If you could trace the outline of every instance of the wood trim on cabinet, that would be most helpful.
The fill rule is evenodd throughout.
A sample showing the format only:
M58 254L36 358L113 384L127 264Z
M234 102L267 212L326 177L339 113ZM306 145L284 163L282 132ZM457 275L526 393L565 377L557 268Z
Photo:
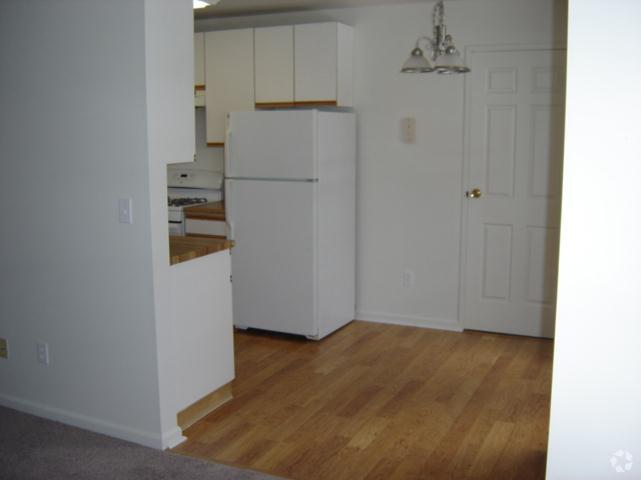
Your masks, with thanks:
M233 398L232 392L231 381L207 395L181 411L177 415L177 423L181 430L183 431L219 407Z
M208 238L214 239L227 240L227 236L216 235L212 235L196 233L186 233L185 236L187 237Z
M333 106L337 106L337 101L333 100L313 100L309 101L281 102L259 102L255 103L255 109L268 109L289 108L296 107Z
M223 142L208 142L207 145L209 147L224 147L225 145L225 143Z
M206 86L204 85L198 84L194 86L194 90L197 91L204 91L206 90Z
M284 108L290 108L295 106L295 102L257 102L259 103L255 103L255 108L258 109L263 109Z
M224 212L215 213L213 212L191 212L189 213L185 212L185 218L188 219L204 220L213 221L223 222L227 219Z
M335 100L314 100L312 101L298 101L294 102L296 106L337 106L337 101Z

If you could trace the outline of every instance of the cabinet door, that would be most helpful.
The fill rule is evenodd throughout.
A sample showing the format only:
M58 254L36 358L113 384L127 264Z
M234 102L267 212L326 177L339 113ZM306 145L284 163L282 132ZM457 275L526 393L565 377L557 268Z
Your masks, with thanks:
M204 32L194 33L194 82L196 87L205 87L205 45Z
M195 150L195 122L193 102L193 13L185 2L165 2L146 2L145 9L144 35L145 41L146 96L149 155L152 160L163 164L189 162L193 161ZM172 17L171 23L165 20Z
M294 31L293 26L278 26L278 27L256 28L254 35L256 106L285 106L293 104L294 98Z
M294 29L295 49L295 102L333 103L337 101L337 22L296 25Z
M337 105L343 107L349 107L353 106L353 43L354 29L350 26L339 23L337 25L337 67L338 71L337 84Z
M223 146L225 139L225 122L226 112L254 110L254 50L253 29L238 29L236 30L214 31L205 33L205 52L206 112L207 134L207 143L211 146Z

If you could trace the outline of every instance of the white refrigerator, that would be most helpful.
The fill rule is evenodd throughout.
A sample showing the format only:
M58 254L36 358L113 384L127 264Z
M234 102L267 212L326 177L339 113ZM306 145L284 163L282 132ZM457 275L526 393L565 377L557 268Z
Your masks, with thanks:
M233 112L229 114L225 150L225 196L229 234L235 245L232 250L232 281L234 325L240 328L254 328L303 335L311 339L320 339L351 321L355 310L355 117L354 113L311 110Z

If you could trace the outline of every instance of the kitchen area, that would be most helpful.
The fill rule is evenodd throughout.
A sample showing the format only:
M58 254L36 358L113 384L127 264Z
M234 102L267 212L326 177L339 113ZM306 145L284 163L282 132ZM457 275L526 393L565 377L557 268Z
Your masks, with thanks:
M224 147L229 136L228 113L234 111L251 111L259 109L310 109L317 108L346 110L352 107L353 29L336 21L322 23L200 32L194 33L194 95L196 138L196 151L193 162L169 164L167 174L169 219L169 236L174 237L183 236L210 239L213 245L224 245L223 239L228 238L230 226L226 223L223 178L230 151ZM174 239L172 250L181 253L171 255L171 264L183 260L184 248L177 248L190 242L185 239ZM198 256L207 240L199 240L193 244Z
M199 32L194 35L194 96L196 140L194 161L167 165L168 225L173 318L176 323L187 321L193 326L175 334L182 336L176 344L193 346L182 353L180 370L190 372L184 386L177 423L182 430L232 398L231 381L234 377L233 328L253 328L302 335L317 341L354 319L355 299L355 210L356 117L352 110L352 56L353 28L337 22Z
M168 165L167 174L168 196L167 194L169 231L172 246L170 260L171 265L214 251L219 247L225 249L227 233L223 195L223 177L221 149L207 147L204 141L204 108L196 108L196 154L194 163L181 163Z

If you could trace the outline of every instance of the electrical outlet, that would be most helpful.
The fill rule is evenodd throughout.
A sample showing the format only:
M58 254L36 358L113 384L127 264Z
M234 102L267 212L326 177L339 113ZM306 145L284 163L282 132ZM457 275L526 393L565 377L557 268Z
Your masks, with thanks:
M8 340L4 338L0 338L0 358L4 359L8 359L9 355L8 348Z
M132 199L130 198L118 198L118 209L119 221L120 223L129 224L133 224Z
M402 276L402 283L403 287L409 287L414 285L415 281L415 276L413 271L407 269L403 271Z
M49 365L49 350L48 343L40 341L37 341L36 345L37 347L37 358L38 362L45 365Z

